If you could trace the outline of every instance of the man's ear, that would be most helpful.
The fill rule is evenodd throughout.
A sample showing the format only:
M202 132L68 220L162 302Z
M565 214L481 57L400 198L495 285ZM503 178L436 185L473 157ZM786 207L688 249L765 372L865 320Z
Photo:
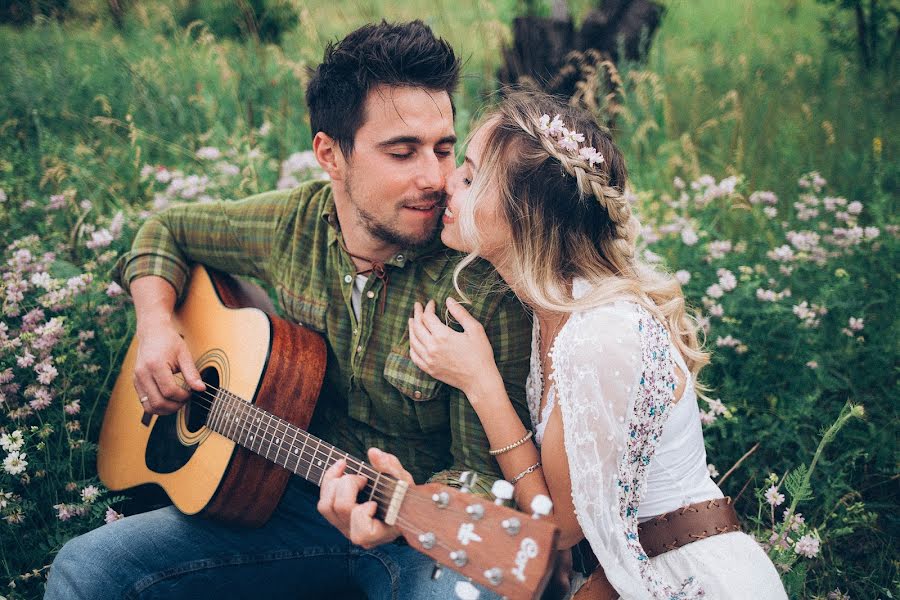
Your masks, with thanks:
M338 143L332 138L323 132L318 131L313 140L313 152L321 168L328 174L332 181L341 181L346 168L346 161Z

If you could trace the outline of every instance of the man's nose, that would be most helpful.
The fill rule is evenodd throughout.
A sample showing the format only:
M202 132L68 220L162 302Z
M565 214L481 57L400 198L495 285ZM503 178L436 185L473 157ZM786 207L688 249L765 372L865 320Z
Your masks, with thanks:
M424 153L423 163L418 178L418 184L421 189L426 190L443 190L445 186L447 177L439 157L434 152Z

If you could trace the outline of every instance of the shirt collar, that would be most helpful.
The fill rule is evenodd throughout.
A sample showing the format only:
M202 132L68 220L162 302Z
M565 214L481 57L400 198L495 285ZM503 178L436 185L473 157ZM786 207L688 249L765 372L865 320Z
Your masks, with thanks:
M420 262L424 271L434 281L440 278L448 264L458 253L444 246L438 235L434 240L424 247L401 252L385 261L386 265L398 268L404 268L409 262ZM328 225L328 246L339 243L340 229L332 191L329 185L319 215Z

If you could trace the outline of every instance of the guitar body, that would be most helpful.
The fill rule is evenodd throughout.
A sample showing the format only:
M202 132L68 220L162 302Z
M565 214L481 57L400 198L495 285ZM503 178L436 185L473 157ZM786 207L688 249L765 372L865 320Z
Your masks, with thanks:
M176 413L167 416L145 414L132 383L138 343L133 339L116 382L103 423L98 452L98 473L105 486L114 491L149 483L160 485L178 509L187 514L200 514L249 526L260 526L268 520L282 496L291 472L209 429L205 426L209 401L198 393ZM324 340L317 334L256 308L250 289L230 277L196 266L192 272L188 293L175 315L178 329L185 340L209 389L222 388L303 429L308 427L324 378L326 355Z

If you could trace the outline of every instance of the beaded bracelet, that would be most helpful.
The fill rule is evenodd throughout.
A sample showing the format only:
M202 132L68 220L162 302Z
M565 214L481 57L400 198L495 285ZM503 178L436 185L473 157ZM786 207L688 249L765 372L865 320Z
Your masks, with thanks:
M488 453L492 456L496 456L507 452L527 442L531 438L533 434L533 430L528 430L524 437L508 445L498 449L490 449Z
M538 462L529 467L514 477L510 482L510 483L514 485L525 476L541 467L541 463L539 460Z

